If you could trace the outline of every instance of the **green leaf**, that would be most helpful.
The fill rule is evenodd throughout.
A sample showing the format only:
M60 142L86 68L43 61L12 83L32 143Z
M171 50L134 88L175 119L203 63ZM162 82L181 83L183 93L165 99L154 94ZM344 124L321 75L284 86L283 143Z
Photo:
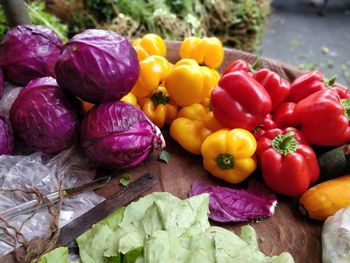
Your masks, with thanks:
M56 34L65 42L67 41L67 37L68 29L67 25L60 23L59 19L53 15L46 12L45 9L45 2L35 2L35 1L29 4L26 4L30 18L31 18L33 24L38 25L43 25L50 28L55 31Z
M129 184L132 180L132 178L130 174L131 173L126 173L122 175L119 181L122 186L126 186L129 185Z
M165 163L169 163L170 159L171 155L170 157L170 153L166 152L168 151L162 150L158 159L158 160L163 162Z
M37 25L41 25L52 28L63 41L67 40L68 29L67 25L61 23L57 17L45 11L45 2L33 1L29 4L26 4L28 12L33 24ZM6 19L5 15L2 8L0 8L0 39L5 35L9 28Z
M344 114L346 115L349 120L350 120L350 99L342 99L340 100L342 107L343 105L344 110Z
M123 217L125 209L126 208L122 207L108 216L104 219L98 223L92 226L91 229L86 232L77 238L76 241L79 247L79 252L82 262L87 263L105 263L104 253L109 247L114 245L110 240L115 230L119 225ZM117 262L118 255L112 258L110 262Z
M185 200L180 199L166 192L156 192L142 198L110 216L95 225L88 231L77 239L80 255L83 263L134 263L149 262L156 263L171 262L202 263L219 262L274 263L290 263L294 262L291 256L287 253L283 253L279 256L271 257L266 257L258 248L256 233L252 227L248 226L242 227L240 236L221 227L211 227L208 220L209 206L209 195L205 194L194 196Z
M123 263L132 263L136 262L139 258L143 257L144 249L143 245L142 247L135 248L135 249L130 251L123 256Z
M64 263L68 263L68 248L66 247L61 247L57 248L48 253L47 253L40 257L38 261L35 262L37 263L58 263L56 262Z

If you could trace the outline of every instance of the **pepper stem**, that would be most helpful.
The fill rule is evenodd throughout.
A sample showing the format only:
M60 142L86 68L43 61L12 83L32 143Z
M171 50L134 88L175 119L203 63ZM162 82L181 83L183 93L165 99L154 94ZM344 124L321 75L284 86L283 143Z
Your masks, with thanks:
M350 99L341 99L340 102L344 109L344 113L347 117L349 121L350 119Z
M227 153L225 154L219 154L216 159L215 158L218 167L223 170L233 169L234 165L234 160L232 155Z
M264 125L261 124L257 126L253 129L253 131L251 132L256 133L265 127L264 126Z
M282 135L278 135L273 139L271 144L273 149L274 149L283 155L287 155L288 153L295 152L297 148L298 144L298 142L295 138L294 135L294 131L290 131L287 133Z
M336 80L336 76L334 76L330 79L328 79L324 78L324 82L328 87L332 87L334 84Z
M259 67L261 63L261 60L259 56L258 56L254 62L251 66L250 68L250 72L254 73L255 72L256 72L257 67Z
M151 98L152 101L156 106L162 104L167 104L169 101L169 96L168 96L162 92L160 90L159 92L155 92Z

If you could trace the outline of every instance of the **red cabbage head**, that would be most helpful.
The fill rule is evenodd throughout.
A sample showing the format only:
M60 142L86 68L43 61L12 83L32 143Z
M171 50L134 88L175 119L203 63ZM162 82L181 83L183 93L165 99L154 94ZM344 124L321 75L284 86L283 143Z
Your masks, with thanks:
M54 76L54 67L57 59L60 54L63 43L52 29L36 25L20 25L7 32L0 45L0 65L3 70L7 80L14 84L25 86L30 80L41 77L50 76Z
M55 154L69 147L78 141L79 127L79 118L80 104L77 99L66 94L57 84L56 80L50 76L33 80L25 87L20 91L10 110L10 119L16 134L31 148L37 151L40 151L46 154Z
M165 146L164 139L158 127L154 125L151 121L143 112L132 105L124 102L117 101L115 102L106 102L96 106L85 115L81 127L81 142L84 149L88 156L99 165L109 168L121 169L135 167L145 160L155 149L159 149Z
M64 46L62 53L58 59L55 68L56 76L58 84L64 89L74 95L84 100L95 104L107 101L118 100L125 95L131 90L138 78L139 74L139 64L136 52L126 38L109 30L88 29L70 39Z

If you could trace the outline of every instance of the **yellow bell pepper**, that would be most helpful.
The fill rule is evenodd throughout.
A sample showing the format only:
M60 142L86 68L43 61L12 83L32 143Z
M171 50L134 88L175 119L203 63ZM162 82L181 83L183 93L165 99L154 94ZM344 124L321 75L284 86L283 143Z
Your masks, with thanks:
M211 69L211 73L213 81L213 84L208 97L204 98L204 100L200 102L204 107L211 108L210 102L210 98L212 90L217 86L220 79L220 73L217 71L213 69Z
M164 81L170 70L172 66L167 60L166 58L159 56L150 56L140 62L140 74L138 79L131 92L139 98L148 96L152 95L153 91Z
M153 122L156 125L160 128L164 127L165 124L170 124L176 118L178 111L178 107L175 102L171 100L167 91L163 86L159 86L154 92L150 98L145 98L142 104L143 104L142 109L144 112Z
M221 42L218 38L212 37L208 38L188 37L182 42L180 50L180 58L190 58L196 60L199 64L208 66L209 67L215 69L219 68L223 61L224 55L224 51L223 46Z
M211 105L209 104L211 104L210 99L210 97L205 98L203 101L202 101L199 103L205 107L210 109Z
M170 134L172 138L176 141L185 149L190 152L194 154L201 154L201 147L203 142L207 136L220 129L224 127L216 120L212 112L207 108L202 105L197 103L183 108L178 113L177 117L172 123L170 127Z
M120 101L122 101L128 103L137 107L137 108L141 108L140 107L138 104L138 102L136 97L133 93L129 92L129 93L120 99Z
M137 54L139 62L150 56L155 55L165 57L166 55L166 45L164 41L159 35L153 34L147 34L142 37L142 38L135 40L132 44Z
M171 98L181 107L188 106L195 103L199 103L207 97L208 97L211 91L217 84L217 79L216 75L212 70L207 67L203 66L199 66L195 60L191 59L183 59L178 61L169 72L165 80L164 85L169 93Z
M248 131L243 129L238 128L232 130L226 129L222 129L208 136L204 141L201 148L201 152L203 157L203 162L204 168L214 176L222 179L230 183L240 183L252 173L257 168L257 162L254 154L257 146L254 136Z

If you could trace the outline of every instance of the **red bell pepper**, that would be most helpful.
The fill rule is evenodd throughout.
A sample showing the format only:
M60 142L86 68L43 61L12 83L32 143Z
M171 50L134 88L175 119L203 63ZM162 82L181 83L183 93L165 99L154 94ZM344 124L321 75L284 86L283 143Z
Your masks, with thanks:
M257 139L257 155L258 155L264 181L266 185L274 191L278 193L290 196L296 196L300 195L307 190L310 185L318 180L320 172L316 156L311 147L307 145L305 140L300 132L294 128L288 128L284 130L278 129L273 129L268 131L261 137Z
M253 64L251 64L246 61L242 59L235 60L225 68L223 74L221 75L224 75L231 72L239 71L241 70L246 72L251 73L255 72L257 67L260 65L260 61L261 62L259 57L257 57Z
M251 66L247 61L240 59L236 60L235 60L224 69L223 75L224 75L231 72L242 70L246 72L250 72Z
M213 113L216 119L228 128L242 128L251 131L262 122L265 117L271 110L271 100L269 95L262 85L260 84L245 71L236 71L224 75L220 80L217 87L211 92L211 100Z
M294 102L298 102L303 99L316 92L327 88L327 84L324 81L323 73L320 71L312 71L298 77L292 82L290 92L289 94L288 101ZM329 84L333 84L334 82L333 83L329 83ZM331 81L335 81L335 78L334 80Z
M277 126L273 119L271 114L267 114L262 123L258 125L258 126L253 129L253 134L255 138L261 137L266 131L272 129L277 128Z
M272 106L272 111L282 103L285 101L289 94L290 88L290 83L286 80L281 77L276 73L268 69L265 68L258 71L253 74L253 78L259 82L267 91L269 94L271 98Z
M349 123L350 111L350 99L341 99L338 93L334 90L330 89L321 90L313 94L296 104L294 111L294 116L298 123L302 126L301 130L309 143L321 146L339 146L349 142L350 140L350 127Z
M340 85L332 87L333 90L336 90L341 99L349 99L350 97L350 93L348 89L342 86L338 86Z
M326 80L323 75L321 71L312 71L300 76L293 81L291 85L290 92L287 101L295 102L296 103L307 97L312 94L320 90L332 89L336 91L342 99L350 98L350 95L347 89L338 85L334 86L336 78L334 76L331 80Z
M298 124L295 118L294 113L294 109L296 104L292 102L286 102L284 103L283 103L277 108L273 114L273 120L278 128L284 129L285 128L290 127L294 127L298 126Z

